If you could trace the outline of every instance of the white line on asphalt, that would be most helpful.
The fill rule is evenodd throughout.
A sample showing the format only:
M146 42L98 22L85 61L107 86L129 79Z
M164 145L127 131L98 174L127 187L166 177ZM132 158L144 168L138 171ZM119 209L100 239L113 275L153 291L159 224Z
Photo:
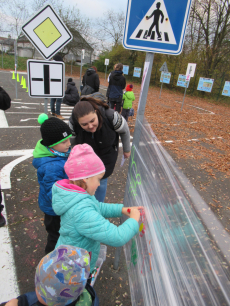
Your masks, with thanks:
M26 119L21 119L20 122L22 122L32 120L37 120L39 118L28 118Z
M32 103L28 102L23 102L11 101L11 103L16 104L24 104L28 105L26 104L36 105L40 105L41 103L40 102L34 103L30 102Z
M33 149L27 149L23 150L14 150L4 151L0 151L0 157L15 156L20 156L29 154L33 153Z
M7 128L40 128L40 126L10 126ZM67 122L69 121L65 121L63 122Z
M209 140L207 141L211 140L218 139L223 139L223 137L211 137L213 138L208 138L194 139L190 139L186 140L189 142L194 141L198 141ZM181 141L183 140L165 140L167 141L162 141L166 143L171 143Z
M19 112L7 112L7 114L41 114L41 112L36 113L38 112L23 112L17 111Z
M18 74L27 74L27 72L25 72L17 71ZM12 73L16 71L10 71Z
M32 151L31 153L27 153L27 154L20 157L14 160L2 168L0 172L1 186L2 189L10 189L11 187L10 175L13 168L19 163L33 156Z
M0 254L1 262L0 273L2 281L1 280L0 293L0 303L2 303L8 301L13 298L17 297L20 294L16 275L14 258L13 253L12 245L7 224L7 218L6 209L4 208L2 213L6 220L6 225L0 228L0 239L1 243ZM5 207L4 193L2 191L2 203Z
M8 123L6 118L5 113L3 110L0 110L0 128L4 128L8 127Z
M187 105L198 109L203 110L210 113L211 114L216 114L214 112L201 108L193 105L185 104ZM177 99L176 102L181 103L183 102L178 101Z

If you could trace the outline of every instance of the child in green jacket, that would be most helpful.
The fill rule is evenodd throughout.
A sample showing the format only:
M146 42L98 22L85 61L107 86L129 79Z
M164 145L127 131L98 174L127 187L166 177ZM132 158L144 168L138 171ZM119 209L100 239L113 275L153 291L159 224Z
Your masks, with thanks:
M133 90L133 86L134 85L130 84L126 86L126 91L123 95L123 100L124 100L122 112L121 114L125 119L128 123L128 118L129 116L130 110L132 107L132 102L135 100L135 96L132 90Z

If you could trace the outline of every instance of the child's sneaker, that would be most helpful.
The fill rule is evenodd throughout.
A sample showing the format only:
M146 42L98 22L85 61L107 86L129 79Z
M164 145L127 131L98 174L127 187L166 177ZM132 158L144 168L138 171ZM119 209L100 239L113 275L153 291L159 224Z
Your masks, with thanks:
M3 227L6 223L6 221L3 215L1 213L0 216L0 227Z

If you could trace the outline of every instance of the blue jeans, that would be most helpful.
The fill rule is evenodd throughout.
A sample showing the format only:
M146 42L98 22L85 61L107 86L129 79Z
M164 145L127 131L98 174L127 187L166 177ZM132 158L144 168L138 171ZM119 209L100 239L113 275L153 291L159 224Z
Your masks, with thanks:
M60 111L62 100L62 98L51 98L50 103L51 112L54 113L58 115L60 115ZM55 109L55 101L56 103L56 112Z
M100 186L97 189L95 193L95 195L96 199L100 202L104 202L105 197L107 189L107 182L108 178L104 179L103 178L100 182Z

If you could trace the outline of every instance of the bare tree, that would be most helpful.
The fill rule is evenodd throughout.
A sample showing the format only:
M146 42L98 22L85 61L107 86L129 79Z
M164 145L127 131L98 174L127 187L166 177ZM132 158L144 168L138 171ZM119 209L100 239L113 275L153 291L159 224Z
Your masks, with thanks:
M111 46L116 46L121 42L123 34L124 19L125 17L123 13L121 12L115 12L111 10L109 10L104 13L105 18L98 18L95 25L97 30L95 34L97 38L103 42L108 41L113 45Z
M229 32L230 28L230 0L194 0L191 10L189 23L187 28L186 43L187 51L195 54L203 66L204 73L206 77L212 77L219 64L229 57L230 53L230 40L229 42L230 34Z
M11 31L11 35L15 37L18 37L21 31L21 27L26 20L28 18L29 14L28 6L25 0L7 0L9 1L4 1L4 2L1 6L1 11L3 15L4 26L4 30L9 31Z

